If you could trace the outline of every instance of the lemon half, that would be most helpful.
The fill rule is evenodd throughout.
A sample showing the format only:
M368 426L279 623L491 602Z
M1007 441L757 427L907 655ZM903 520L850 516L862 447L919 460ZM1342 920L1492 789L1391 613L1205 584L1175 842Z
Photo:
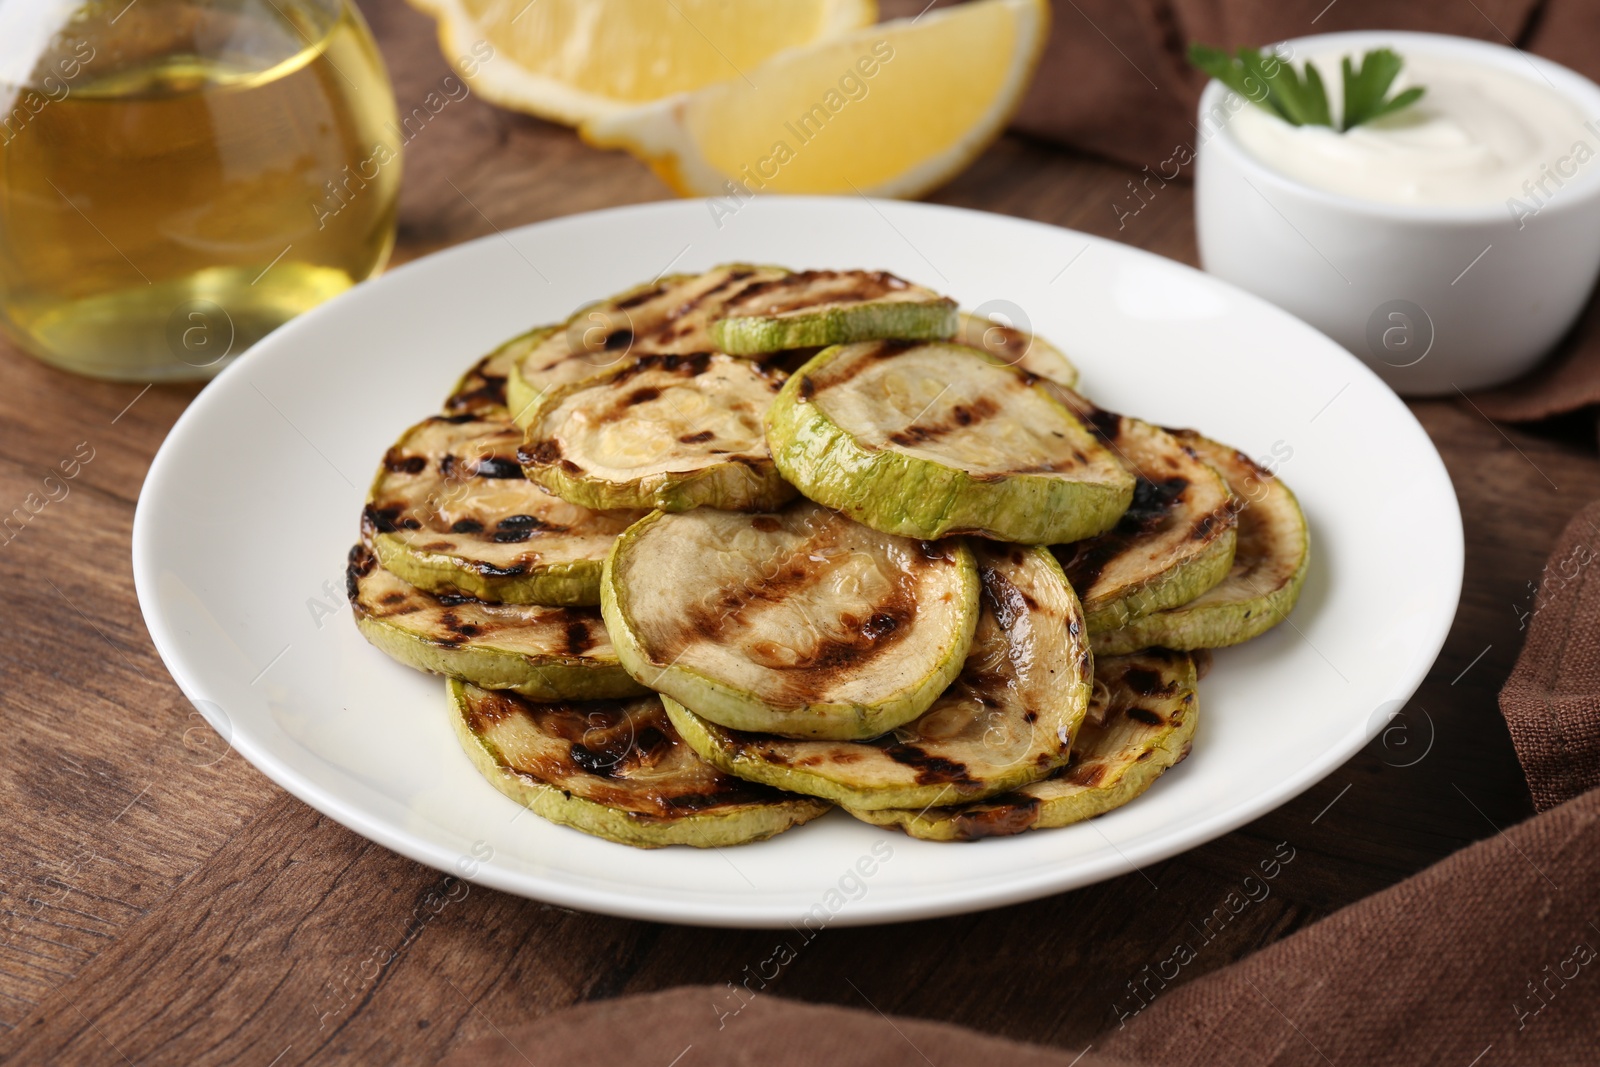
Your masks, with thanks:
M682 195L741 196L751 193L858 193L912 198L933 189L966 166L1001 130L1021 99L1048 33L1047 0L980 0L918 16L858 29L827 40L788 49L727 79L642 106L611 111L582 125L582 136L596 146L624 148L648 162L660 177Z
M784 49L809 44L873 23L877 16L875 0L411 0L413 5L437 18L441 46L447 59L486 100L573 126L649 101L737 77Z

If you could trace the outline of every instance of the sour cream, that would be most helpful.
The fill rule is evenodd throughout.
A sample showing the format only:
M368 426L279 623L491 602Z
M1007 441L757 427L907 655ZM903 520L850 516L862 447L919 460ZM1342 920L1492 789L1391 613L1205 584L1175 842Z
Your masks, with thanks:
M1531 67L1526 77L1458 58L1408 54L1391 94L1415 84L1425 87L1425 96L1411 107L1341 134L1328 127L1291 125L1253 104L1242 107L1229 121L1229 132L1258 161L1309 186L1362 199L1405 205L1469 206L1505 203L1515 198L1534 204L1591 169L1600 174L1600 123L1590 122L1573 102L1540 80ZM1324 79L1337 121L1342 98L1341 53L1311 55Z

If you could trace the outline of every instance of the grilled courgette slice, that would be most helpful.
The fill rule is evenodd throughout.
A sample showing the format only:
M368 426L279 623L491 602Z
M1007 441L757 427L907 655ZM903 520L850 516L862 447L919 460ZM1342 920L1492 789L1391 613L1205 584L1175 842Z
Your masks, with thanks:
M968 533L1025 544L1051 544L1091 537L1113 527L1131 501L1135 481L1104 446L1033 377L978 349L956 344L879 341L826 348L789 380L772 405L767 439L780 472L807 496L883 532L925 539Z
M964 805L892 810L851 808L850 813L866 822L899 828L914 837L937 841L972 840L1069 825L1109 812L1141 795L1161 774L1188 756L1198 717L1196 665L1188 653L1152 649L1132 656L1096 657L1094 695L1089 716L1076 737L1069 762L1050 777L1009 792Z
M431 417L408 430L386 454L371 489L363 517L363 534L384 567L427 592L469 596L494 602L560 605L597 604L601 564L617 535L640 516L641 512L603 513L569 503L526 481L516 456L522 433L504 420L461 415Z
M662 699L677 729L701 757L724 771L755 781L861 808L911 808L953 804L992 795L1043 778L1067 760L1073 738L1087 710L1092 686L1092 658L1078 602L1053 556L1045 548L976 543L972 547L982 583L980 619L961 674L922 716L872 741L795 740L731 730L709 723L669 697Z
M985 351L1007 365L1067 387L1075 387L1079 376L1077 368L1066 355L1053 345L1038 336L983 316L960 312L956 341Z
M538 700L615 698L648 692L623 671L597 609L494 604L458 597L435 598L380 567L372 550L358 543L348 556L347 594L359 629L372 644L403 664L427 672L464 679L489 689L509 689Z
M876 339L943 340L954 336L958 324L955 301L883 271L806 270L751 284L725 303L710 335L717 350L738 355L754 355L810 346L821 346Z
M1069 388L1051 387L1055 393L1137 477L1132 504L1115 526L1103 535L1056 548L1066 574L1081 597L1091 634L1122 627L1140 616L1186 603L1221 582L1232 566L1236 543L1237 507L1225 479L1172 434L1148 422L1103 411Z
M652 695L629 700L540 703L454 680L449 683L452 724L469 759L496 789L546 819L609 840L641 848L681 845L709 848L735 845L768 838L823 814L831 805L812 798L788 795L717 771L699 759L675 732L658 698Z
M708 509L648 516L624 533L607 559L602 587L602 610L623 664L635 678L722 727L792 737L854 740L873 737L922 715L961 671L978 620L979 582L971 551L961 541L925 542L878 533L805 500L778 513L751 515Z
M1189 430L1177 430L1174 435L1226 478L1234 497L1238 520L1237 545L1230 571L1218 584L1181 606L1135 618L1124 627L1092 636L1095 651L1115 655L1151 646L1185 649L1217 648L1240 643L1260 635L1285 619L1297 600L1309 565L1309 535L1305 517L1292 491L1281 480L1242 453Z
M461 378L444 404L444 413L448 415L470 414L482 418L508 419L510 415L508 391L509 380L517 364L535 347L560 327L542 326L526 332L504 343L476 362Z
M596 509L642 508L681 511L700 506L757 512L778 507L796 494L774 467L764 436L763 419L785 377L778 369L720 354L641 356L599 377L558 387L546 394L519 454L528 479L573 503Z
M691 355L714 350L710 327L726 303L748 287L784 277L786 269L742 264L726 264L702 273L666 276L581 309L560 329L529 350L514 366L508 382L508 401L514 419L524 427L536 419L547 393L553 389L607 372L634 357L652 355Z

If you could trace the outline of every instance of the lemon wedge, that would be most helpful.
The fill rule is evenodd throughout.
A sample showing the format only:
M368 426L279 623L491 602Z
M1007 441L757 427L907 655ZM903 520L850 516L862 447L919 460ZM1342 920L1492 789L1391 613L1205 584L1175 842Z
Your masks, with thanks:
M436 18L443 54L483 97L496 104L573 125L650 101L736 77L786 48L808 45L875 22L876 0L594 0L411 0L414 6Z
M967 165L1003 128L1026 88L1049 29L1048 0L979 0L908 19L891 21L784 51L730 79L662 100L598 117L581 126L583 138L598 146L623 148L643 159L680 195L742 198L753 193L856 193L914 198L941 184Z

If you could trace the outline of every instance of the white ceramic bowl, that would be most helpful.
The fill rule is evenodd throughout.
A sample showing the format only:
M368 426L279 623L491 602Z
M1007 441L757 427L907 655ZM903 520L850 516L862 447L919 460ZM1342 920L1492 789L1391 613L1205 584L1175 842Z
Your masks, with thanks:
M1277 171L1248 153L1229 127L1229 90L1214 80L1200 98L1196 217L1201 262L1207 271L1275 303L1326 333L1370 365L1392 387L1405 395L1437 395L1480 388L1513 379L1535 365L1574 323L1600 272L1600 165L1583 168L1532 217L1520 220L1500 201L1478 206L1417 206L1370 201L1318 189ZM1600 151L1600 86L1563 66L1507 47L1443 34L1365 31L1302 37L1283 43L1292 57L1389 47L1400 53L1459 59L1545 82L1570 99L1591 123L1582 136Z

